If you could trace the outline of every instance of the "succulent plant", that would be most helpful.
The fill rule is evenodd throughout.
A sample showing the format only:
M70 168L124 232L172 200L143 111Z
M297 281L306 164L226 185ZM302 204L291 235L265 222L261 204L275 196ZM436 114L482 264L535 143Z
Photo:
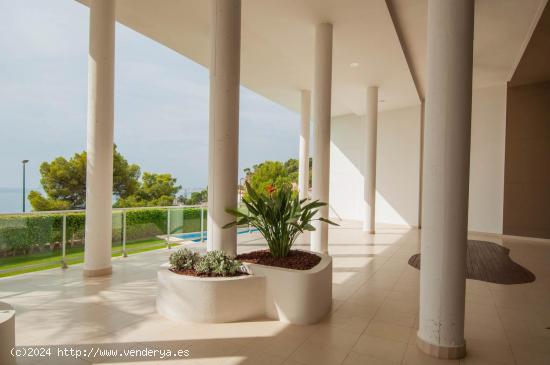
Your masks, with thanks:
M169 261L172 269L178 271L193 269L196 264L200 259L200 255L198 253L191 250L187 248L181 248L175 252L170 255Z
M227 255L222 251L209 251L197 261L194 267L196 272L203 275L218 276L231 276L237 274L240 270L242 263Z

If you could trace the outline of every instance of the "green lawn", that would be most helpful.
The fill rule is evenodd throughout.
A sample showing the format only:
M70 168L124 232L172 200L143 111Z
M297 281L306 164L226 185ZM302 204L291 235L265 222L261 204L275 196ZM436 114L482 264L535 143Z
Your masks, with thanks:
M0 277L10 276L53 268L57 267L61 267L61 249L51 251L12 257L6 257L0 258ZM127 242L126 249L128 255L159 249L166 248L166 241L155 238L153 239L139 240L131 242ZM84 258L83 253L85 248L81 247L76 247L70 248L68 247L66 251L66 261L68 265L82 263ZM117 257L122 255L122 246L118 244L113 246L112 257ZM3 271L8 269L13 269L8 272ZM171 247L176 246L176 244L171 244Z

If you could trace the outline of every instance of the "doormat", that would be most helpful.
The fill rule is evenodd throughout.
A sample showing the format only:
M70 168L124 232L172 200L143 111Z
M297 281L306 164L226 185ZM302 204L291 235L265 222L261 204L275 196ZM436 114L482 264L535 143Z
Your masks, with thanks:
M466 278L499 284L519 284L532 282L536 280L536 276L530 271L512 260L509 255L510 251L509 249L492 242L472 240L468 240L467 245L467 269ZM414 254L408 261L409 265L420 270L420 254Z

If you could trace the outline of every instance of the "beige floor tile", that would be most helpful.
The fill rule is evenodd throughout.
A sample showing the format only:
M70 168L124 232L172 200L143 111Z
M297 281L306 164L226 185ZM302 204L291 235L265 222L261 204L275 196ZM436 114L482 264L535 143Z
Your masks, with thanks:
M505 346L509 347L509 343L504 330L488 326L477 324L471 324L467 323L465 329L465 337L468 342L479 342L484 345L496 347Z
M543 353L550 354L550 338L546 337L542 337L529 335L519 335L515 333L508 333L507 337L511 347L514 352L528 352Z
M415 331L411 328L397 325L390 323L376 320L372 320L363 334L367 335L405 343L408 343L411 336Z
M182 361L162 361L167 364L284 364L288 365L331 364L364 364L413 363L431 364L440 362L417 352L415 344L419 296L419 271L406 264L409 257L419 251L419 231L381 225L376 236L365 234L358 222L342 221L342 227L329 230L330 251L334 256L333 294L334 301L331 313L317 326L294 326L275 321L265 321L221 324L185 324L168 321L155 313L156 273L159 264L167 260L171 251L161 250L113 260L114 273L111 277L83 279L80 265L74 265L64 271L57 269L0 279L0 298L16 307L16 341L21 345L58 344L76 346L117 346L122 348L146 344L150 346L186 346L196 357ZM477 234L482 239L501 242L512 250L510 256L537 274L537 282L521 285L501 285L470 280L466 284L466 329L468 355L460 364L550 364L550 310L550 268L547 263L550 258L550 246L534 244L524 240L488 238ZM265 247L257 234L239 238L239 253ZM301 235L296 247L308 249L309 235ZM126 363L152 364L157 362L144 359L133 361L126 359ZM204 245L193 245L201 251Z
M543 353L531 351L514 351L514 356L516 357L517 365L546 365L550 364L550 353Z
M300 341L295 339L282 336L276 336L272 337L256 338L250 342L249 346L257 350L268 354L282 356L286 358L298 349L297 348L306 340Z
M391 361L377 358L367 355L354 352L350 352L344 361L343 365L394 365L395 363Z
M375 307L379 307L383 303L385 299L389 292L385 290L378 292L371 292L365 291L360 288L359 290L354 293L349 297L348 301L356 303L365 306Z
M507 365L511 365L515 364L515 359L511 350L508 344L499 346L494 346L483 343L479 341L467 341L466 345L468 356L478 361L482 361L497 364Z
M405 343L367 335L362 335L353 348L353 351L364 355L368 355L379 359L384 360L398 364L400 363L408 344Z
M390 323L401 326L413 328L415 322L416 314L399 311L389 308L382 306L379 311L375 314L374 320Z
M266 365L279 365L285 362L286 357L284 356L269 354L250 347L243 350L237 352L237 356L245 358L237 364L248 365L255 365L259 364Z
M446 365L444 364L453 365L459 365L459 360L444 360L435 358L427 355L417 348L417 345L409 344L406 350L402 363L404 365Z
M347 301L339 307L339 308L335 313L347 316L351 316L360 317L369 320L374 317L378 310L379 306L372 306L368 305L366 306L359 304L353 302Z
M288 359L281 365L303 365L305 364L292 359Z
M416 315L419 310L419 305L418 301L407 301L391 299L387 299L383 302L382 306L384 310L391 311L402 312L411 314Z
M337 328L341 328L346 330L355 332L362 333L368 325L370 321L368 318L351 315L347 315L342 313L332 313L322 321L322 324L326 324Z
M308 338L308 341L315 344L319 344L321 346L325 345L336 348L344 350L347 352L349 352L356 342L360 335L360 333L356 331L351 331L344 329L326 325L322 325Z
M348 353L348 350L343 350L339 348L318 343L312 342L308 340L303 344L292 354L291 359L300 363L307 365L340 365L344 360Z
M419 302L419 293L417 292L409 292L397 291L393 290L388 293L387 299L389 299L401 301L412 301Z

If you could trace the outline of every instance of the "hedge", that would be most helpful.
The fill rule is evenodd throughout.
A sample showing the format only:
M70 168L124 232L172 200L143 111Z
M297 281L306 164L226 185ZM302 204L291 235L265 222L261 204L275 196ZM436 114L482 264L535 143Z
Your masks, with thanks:
M0 256L10 255L25 254L35 251L50 250L61 246L62 238L62 214L42 213L44 214L14 215L6 215L0 216ZM167 209L130 209L126 214L126 237L127 241L146 239L166 234L167 226ZM176 208L171 208L170 227L171 234L200 231L200 208ZM67 245L80 245L84 244L85 218L85 212L67 213ZM114 246L122 243L122 211L113 211L113 218L112 241ZM206 227L206 211L204 217L204 227Z

